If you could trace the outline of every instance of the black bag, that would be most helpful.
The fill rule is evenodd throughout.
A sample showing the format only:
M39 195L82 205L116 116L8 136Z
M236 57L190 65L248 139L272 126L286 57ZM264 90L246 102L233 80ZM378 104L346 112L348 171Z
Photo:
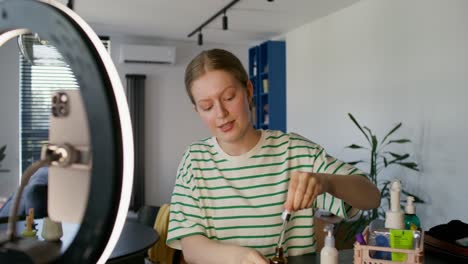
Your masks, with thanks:
M462 239L468 237L468 224L465 223L459 220L451 220L449 223L445 224L438 225L431 228L425 232L424 242L425 250L436 253L445 254L450 256L455 257L461 260L468 261L468 247L456 243L456 240Z

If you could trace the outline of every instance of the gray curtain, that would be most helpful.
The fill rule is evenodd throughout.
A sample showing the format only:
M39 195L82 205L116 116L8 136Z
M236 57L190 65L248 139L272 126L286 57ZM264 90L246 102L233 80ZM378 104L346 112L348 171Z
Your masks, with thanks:
M126 74L126 93L132 122L134 141L135 157L134 177L132 194L130 206L130 210L136 211L145 204L145 142L144 124L145 120L145 106L144 102L145 94L145 82L146 76L138 74Z

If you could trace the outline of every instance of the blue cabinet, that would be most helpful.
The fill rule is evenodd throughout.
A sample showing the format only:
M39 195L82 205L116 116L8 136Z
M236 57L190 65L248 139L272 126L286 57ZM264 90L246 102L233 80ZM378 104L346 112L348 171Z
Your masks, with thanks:
M259 45L249 49L249 76L254 88L254 105L253 116L254 124L257 129L269 129L280 130L286 132L286 66L285 45L285 41L267 41Z

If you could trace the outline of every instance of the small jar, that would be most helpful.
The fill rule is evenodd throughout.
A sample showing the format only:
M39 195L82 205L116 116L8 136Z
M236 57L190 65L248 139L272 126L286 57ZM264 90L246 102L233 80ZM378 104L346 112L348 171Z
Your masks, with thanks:
M276 247L275 250L275 256L270 259L270 264L285 264L287 263L287 259L284 256L283 252L283 248L281 247Z

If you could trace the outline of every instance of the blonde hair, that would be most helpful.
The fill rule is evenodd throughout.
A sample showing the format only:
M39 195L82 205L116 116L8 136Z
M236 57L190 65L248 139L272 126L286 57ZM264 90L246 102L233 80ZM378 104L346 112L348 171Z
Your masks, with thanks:
M203 51L194 58L187 66L185 72L185 81L186 91L192 103L195 105L195 101L191 89L194 81L195 81L209 71L222 70L229 73L242 84L241 85L247 89L248 75L241 62L235 55L228 51L220 49L212 49Z

